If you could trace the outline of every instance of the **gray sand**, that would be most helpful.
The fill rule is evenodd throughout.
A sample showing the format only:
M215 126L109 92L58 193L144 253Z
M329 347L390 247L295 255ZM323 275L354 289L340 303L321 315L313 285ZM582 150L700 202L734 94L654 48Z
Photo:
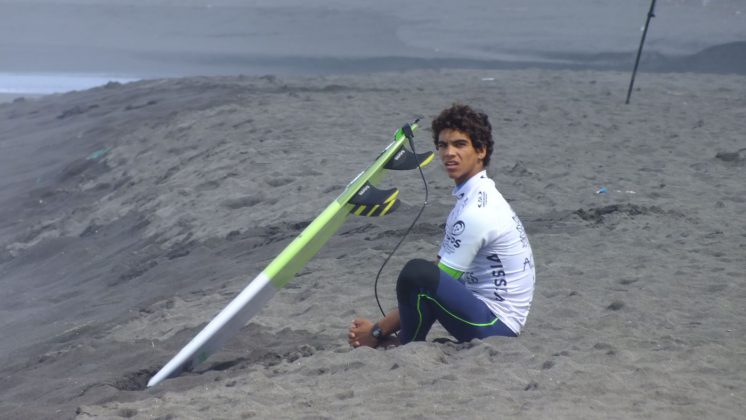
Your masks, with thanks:
M0 0L0 385L0 418L402 418L739 419L746 410L745 274L746 228L746 10L741 0L659 0L630 106L622 104L649 0L554 0L441 2L258 0ZM353 316L377 317L372 282L383 260L408 227L424 196L418 173L390 173L383 185L400 187L403 206L385 219L350 219L319 253L226 348L193 371L146 390L145 382L238 293L388 144L394 129L420 115L426 128L437 111L457 100L478 106L491 115L498 144L489 172L526 225L536 257L538 280L533 308L522 336L454 343L437 327L428 341L388 350L349 349L344 335ZM436 162L425 169L431 196L423 217L384 271L379 290L384 308L395 306L394 278L408 258L434 258L452 202L450 182ZM37 85L64 78L157 79L42 97L5 85L29 75ZM429 129L417 132L418 151L432 148Z
M193 78L136 82L0 105L0 335L0 418L368 418L740 418L746 410L744 315L745 281L746 77L699 74L643 74L631 105L623 105L629 74L610 72L527 70L423 71L350 76ZM421 179L413 172L390 174L383 185L400 187L405 205L385 219L352 219L301 272L224 350L190 373L145 390L144 383L252 279L388 142L395 129L420 114L426 126L438 111L457 99L475 105L491 115L498 144L489 172L527 226L537 262L537 291L524 333L517 339L493 338L458 344L443 340L443 330L434 331L429 341L389 350L349 349L344 335L353 316L376 317L372 282L378 267L410 222L423 197ZM426 169L431 200L419 224L383 273L380 294L385 308L394 306L393 282L397 271L411 257L433 258L441 238L441 226L452 203L450 181L435 162ZM421 150L432 147L427 129L415 137Z

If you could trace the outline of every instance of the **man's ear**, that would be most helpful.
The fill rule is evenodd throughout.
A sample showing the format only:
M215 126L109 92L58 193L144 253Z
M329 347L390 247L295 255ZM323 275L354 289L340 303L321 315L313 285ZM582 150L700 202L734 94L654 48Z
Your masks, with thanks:
M487 154L487 150L486 147L481 147L483 148L476 149L477 153L478 159L483 161L485 158Z

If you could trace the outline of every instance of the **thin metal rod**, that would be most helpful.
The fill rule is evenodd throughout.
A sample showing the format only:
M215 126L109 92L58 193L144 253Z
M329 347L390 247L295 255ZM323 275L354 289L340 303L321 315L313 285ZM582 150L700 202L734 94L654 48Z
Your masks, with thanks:
M638 69L641 54L650 22L653 17L655 17L655 6L656 0L652 0L650 8L647 17L639 47L638 49L634 67L631 78L630 83L627 94L625 104L629 104L632 90L633 88L636 73Z

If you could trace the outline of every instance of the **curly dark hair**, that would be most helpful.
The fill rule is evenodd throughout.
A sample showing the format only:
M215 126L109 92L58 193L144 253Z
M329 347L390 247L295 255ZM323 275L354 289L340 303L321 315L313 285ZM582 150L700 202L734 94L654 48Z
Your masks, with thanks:
M486 155L482 163L486 167L488 166L493 149L494 143L492 136L492 128L487 115L483 112L477 111L466 105L455 102L452 106L442 111L438 117L432 121L431 127L434 142L437 150L440 132L445 129L452 129L464 132L468 135L472 142L473 147L477 150L482 150L486 149Z

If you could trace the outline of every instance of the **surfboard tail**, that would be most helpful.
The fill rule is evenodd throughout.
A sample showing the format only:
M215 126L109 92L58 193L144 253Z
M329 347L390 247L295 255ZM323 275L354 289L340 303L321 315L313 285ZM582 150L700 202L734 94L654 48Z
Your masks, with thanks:
M241 329L275 294L278 290L272 283L270 279L263 271L232 301L175 356L158 372L148 382L147 387L154 386L163 380L178 375L184 371L189 371L205 360L213 353L219 349ZM249 301L252 305L246 306Z

